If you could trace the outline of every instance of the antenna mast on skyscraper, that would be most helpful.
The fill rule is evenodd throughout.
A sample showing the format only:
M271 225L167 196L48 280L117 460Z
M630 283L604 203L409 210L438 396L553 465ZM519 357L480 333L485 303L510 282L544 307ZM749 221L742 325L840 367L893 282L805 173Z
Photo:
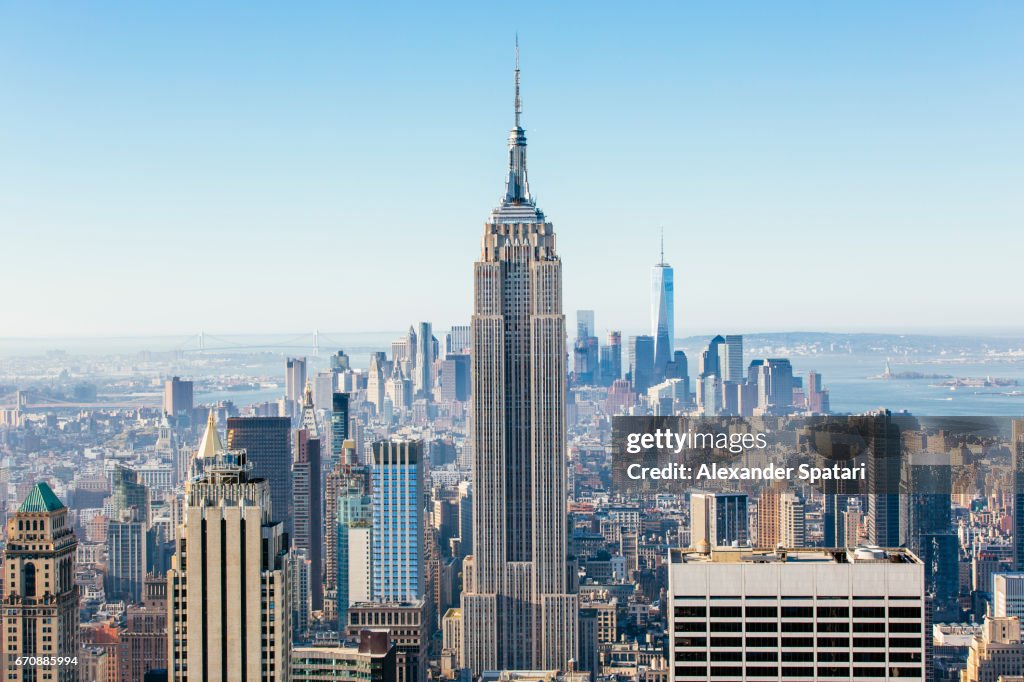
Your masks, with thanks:
M516 33L515 40L515 69L514 73L515 87L515 127L520 128L521 103L520 94L520 81L519 56L518 33Z
M664 252L664 229L661 225L660 232L660 260L659 265L663 266L665 265Z

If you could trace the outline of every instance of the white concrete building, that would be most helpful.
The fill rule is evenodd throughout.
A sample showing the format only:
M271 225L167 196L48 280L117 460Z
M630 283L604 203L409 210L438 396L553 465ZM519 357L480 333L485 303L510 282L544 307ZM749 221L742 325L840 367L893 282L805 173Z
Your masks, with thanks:
M670 678L676 680L783 680L924 678L926 645L924 568L918 557L903 549L856 548L845 551L810 549L772 552L722 546L704 553L681 550L670 550L669 589Z

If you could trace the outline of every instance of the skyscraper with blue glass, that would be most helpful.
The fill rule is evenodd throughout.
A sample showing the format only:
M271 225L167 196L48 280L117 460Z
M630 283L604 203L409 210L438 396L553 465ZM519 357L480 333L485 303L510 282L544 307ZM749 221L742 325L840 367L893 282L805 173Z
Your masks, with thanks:
M370 476L371 484L371 547L372 595L375 602L410 602L422 598L424 577L422 543L423 532L422 521L423 449L420 441L391 441L374 442Z
M664 378L667 364L672 361L674 348L674 269L664 260L664 241L662 237L661 261L652 268L651 315L652 335L654 339L654 371L656 382Z

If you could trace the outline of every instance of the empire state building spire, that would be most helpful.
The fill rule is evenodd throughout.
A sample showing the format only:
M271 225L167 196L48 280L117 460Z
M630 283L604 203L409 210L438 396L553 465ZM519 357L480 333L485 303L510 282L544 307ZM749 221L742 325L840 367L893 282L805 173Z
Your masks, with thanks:
M508 152L509 156L505 195L498 211L514 207L527 207L534 210L535 203L530 193L527 176L526 155L526 136L521 124L522 103L520 93L520 76L518 38L516 38L514 80L515 86L514 115L514 126L508 136ZM543 214L531 209L527 215L515 216L521 218L530 218L529 222L543 222ZM523 211L512 211L518 213Z

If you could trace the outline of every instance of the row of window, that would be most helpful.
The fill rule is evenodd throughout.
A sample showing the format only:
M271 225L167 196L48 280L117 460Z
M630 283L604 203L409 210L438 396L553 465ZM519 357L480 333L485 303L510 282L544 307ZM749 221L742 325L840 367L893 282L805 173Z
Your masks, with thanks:
M875 677L922 678L922 668L894 667L869 667L852 669L841 666L799 666L767 667L713 666L709 669L705 667L676 666L674 675L678 678L737 677L777 677L781 675L784 679L799 678L818 678L825 677L848 678L853 674L858 677Z
M675 646L691 648L708 646L715 647L779 647L779 637L718 637L682 636L675 639ZM923 648L922 638L904 637L852 637L853 648ZM781 637L782 646L788 648L851 648L851 637Z
M717 606L691 605L689 606L675 606L674 613L676 618L706 618L710 614L710 618L779 618L780 608L775 606L728 606ZM816 608L811 606L782 606L780 615L785 618L850 618L850 606L820 606ZM889 606L887 611L885 606L853 606L853 618L921 618L921 607Z
M817 662L821 663L850 662L877 662L886 663L886 651L856 651L852 652L846 651L804 651L720 651L684 650L676 653L674 657L675 662L773 662ZM893 651L888 653L888 661L892 663L922 663L922 651L901 652Z
M678 621L673 624L675 632L779 632L788 633L793 632L844 633L852 631L856 633L886 633L888 624L888 632L905 634L921 633L921 622L871 621L786 621L733 621Z

